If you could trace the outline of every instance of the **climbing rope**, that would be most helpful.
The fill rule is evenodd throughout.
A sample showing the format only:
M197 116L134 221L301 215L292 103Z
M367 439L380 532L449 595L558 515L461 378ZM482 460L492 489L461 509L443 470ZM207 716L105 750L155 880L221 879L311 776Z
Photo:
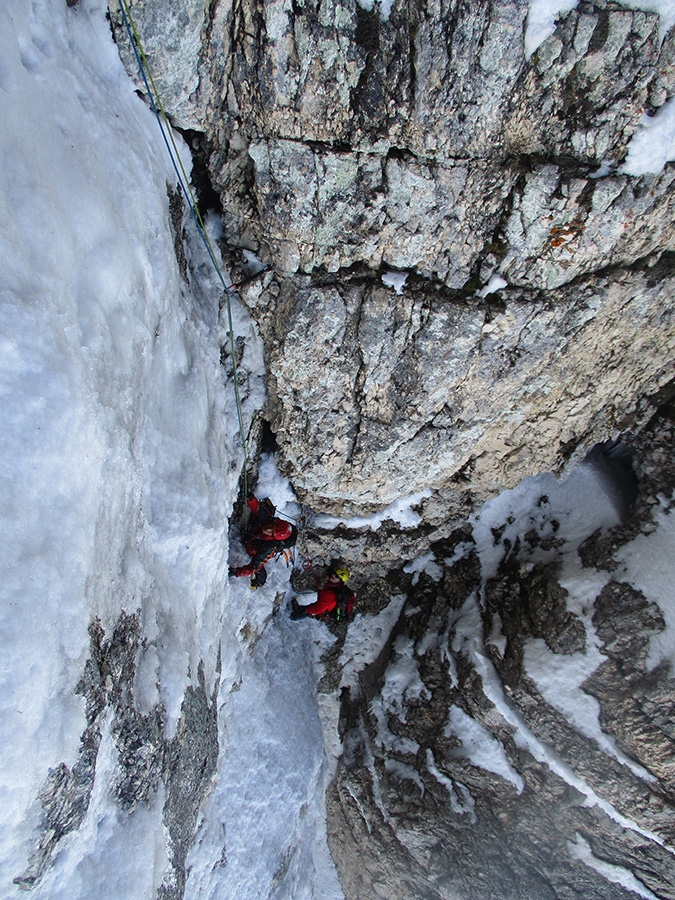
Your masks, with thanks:
M235 342L231 304L231 297L239 287L233 283L227 284L215 254L174 139L173 132L154 80L151 69L129 7L127 0L118 0L125 28L134 53L152 110L156 118L180 186L205 247L224 290L228 321L228 332L233 370L234 389L240 437L243 451L243 497L247 497L248 442L244 427L235 348ZM244 278L242 284L249 280Z

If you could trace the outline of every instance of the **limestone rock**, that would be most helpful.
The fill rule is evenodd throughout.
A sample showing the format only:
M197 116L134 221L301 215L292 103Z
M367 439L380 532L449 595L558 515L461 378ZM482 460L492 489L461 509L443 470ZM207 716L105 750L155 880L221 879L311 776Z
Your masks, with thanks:
M433 484L437 491L422 511L428 523L457 522L473 504L541 469L559 471L598 441L639 429L650 409L644 397L661 389L672 373L675 206L672 165L655 175L628 176L619 168L645 109L651 112L675 94L675 29L662 36L658 16L605 0L579 3L529 58L525 51L527 1L372 5L346 0L328 5L309 0L187 2L168 12L159 0L131 4L167 106L178 124L204 132L200 144L222 203L227 242L255 250L275 266L277 278L249 288L245 297L268 346L270 418L289 475L303 500L322 511L367 512ZM400 295L383 286L379 278L389 267L408 276ZM129 50L116 13L115 32L128 63Z
M540 469L557 470L597 441L633 426L654 408L635 399L670 381L675 344L672 303L675 278L655 279L648 269L615 271L560 290L553 305L547 293L504 289L487 298L461 298L440 288L432 293L421 279L412 279L401 295L358 277L314 281L310 278L252 288L247 296L271 353L270 417L291 477L303 500L336 511L382 506L431 486L449 503L466 488L478 502Z
M604 660L580 688L599 703L599 719L608 741L603 751L547 702L527 675L523 661L523 644L534 638L543 639L555 655L580 653L584 643L580 619L568 610L555 565L527 564L531 553L539 549L533 536L523 535L520 548L505 545L498 529L493 538L504 554L498 573L486 583L483 604L470 600L480 586L480 569L472 552L452 564L452 541L437 544L438 581L422 573L417 584L390 581L392 591L406 590L407 601L380 658L361 672L341 695L344 752L328 796L329 838L346 897L441 898L445 900L502 897L527 898L626 898L635 890L645 897L673 898L673 873L673 680L666 664L650 671L647 662L648 639L665 628L660 610L627 584L611 578L594 603L593 626ZM638 501L628 519L599 542L585 545L585 564L606 566L609 542L615 549L647 524L650 493L658 485L670 496L675 485L672 467L672 402L643 432L636 465L650 476L641 480ZM468 547L470 533L455 537ZM502 626L495 636L495 616Z

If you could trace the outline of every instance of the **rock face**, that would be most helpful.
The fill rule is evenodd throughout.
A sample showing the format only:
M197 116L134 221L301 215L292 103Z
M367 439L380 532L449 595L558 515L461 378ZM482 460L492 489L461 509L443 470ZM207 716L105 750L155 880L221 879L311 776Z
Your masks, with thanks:
M276 270L243 292L268 348L270 422L292 481L303 501L320 510L363 514L434 485L422 514L428 523L458 522L467 509L528 474L578 461L595 442L638 429L653 410L648 401L672 376L675 328L672 315L675 269L675 169L634 177L620 169L643 112L653 112L675 93L675 31L660 36L658 16L609 2L582 3L560 19L555 31L529 58L525 51L528 2L364 3L186 1L171 11L155 0L131 5L168 110L178 125L202 133L199 144L222 205L228 246L252 248ZM379 279L390 267L408 276L397 292ZM134 68L118 14L111 10L122 52Z
M344 750L328 799L331 847L347 898L463 899L500 897L555 900L577 898L673 898L675 879L673 677L667 662L653 668L648 659L650 639L664 630L662 611L622 579L617 557L624 542L653 528L652 513L661 508L656 498L673 495L673 404L649 426L633 448L641 484L637 504L622 526L592 537L580 548L588 578L597 577L594 566L605 567L597 599L588 598L592 616L571 612L567 590L560 585L559 540L548 540L549 562L532 562L543 544L534 529L519 536L520 546L509 543L497 527L492 534L502 560L495 575L483 582L470 533L464 532L432 545L437 569L435 580L423 573L415 586L403 571L389 573L389 592L406 589L407 600L383 653L342 692L340 721ZM530 677L532 651L545 647L548 675L565 670L568 680L577 685L583 711L597 700L602 734L584 734L584 711L573 724ZM586 678L573 674L595 645L600 651L599 664ZM461 541L465 556L456 563L446 564ZM558 693L564 695L573 687L563 682Z
M160 0L130 3L170 116L190 134L222 203L226 253L236 282L243 247L275 268L241 291L266 343L268 371L267 417L278 442L281 461L301 501L319 511L351 516L378 512L400 498L415 497L419 524L402 529L390 519L377 531L352 524L330 531L314 523L303 532L301 552L317 562L341 555L355 572L362 613L376 616L396 594L408 597L383 651L342 694L340 724L344 752L327 799L332 849L346 898L570 900L675 897L672 677L666 665L649 668L648 641L666 627L659 609L614 573L618 546L650 525L659 496L673 491L673 411L668 402L675 355L675 166L635 176L623 164L644 112L652 114L675 96L675 28L662 35L658 16L603 0L579 3L532 55L526 55L527 0L323 3L318 0L184 0L170 9ZM588 538L580 558L607 576L592 609L574 612L561 579L555 532L520 534L517 547L494 535L501 562L485 580L465 518L489 497L544 469L559 473L583 459L591 445L629 435L641 485L635 510L617 531ZM597 709L604 736L599 742L563 716L528 673L528 655L537 647L557 666L587 657L593 644L604 658L578 687ZM338 692L344 633L339 631L319 690ZM406 573L403 563L432 553L439 577ZM131 71L134 65L116 10L111 8L112 27ZM548 556L532 561L544 540Z

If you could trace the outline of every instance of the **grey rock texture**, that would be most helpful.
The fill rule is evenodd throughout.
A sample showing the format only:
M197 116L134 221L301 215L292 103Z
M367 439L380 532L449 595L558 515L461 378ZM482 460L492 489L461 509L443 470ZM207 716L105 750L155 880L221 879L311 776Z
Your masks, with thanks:
M377 3L370 12L353 0L332 4L291 0L186 2L169 11L157 0L130 4L168 110L179 127L200 130L199 147L220 197L232 272L237 277L237 246L255 250L276 272L242 292L268 347L268 416L287 470L303 501L322 512L367 513L432 484L436 491L421 510L426 522L456 525L477 502L543 468L558 471L580 459L593 443L639 429L652 410L646 400L672 378L675 206L672 163L657 175L622 175L621 164L644 111L653 112L675 94L675 31L660 37L658 16L603 0L579 3L529 59L524 52L528 2L394 2L387 18ZM130 72L135 68L117 11L111 6L112 23ZM379 280L389 267L409 275L400 295Z
M521 535L518 546L504 542L500 528L493 535L503 554L498 573L486 583L481 604L470 601L481 584L480 567L473 551L451 566L444 564L458 543L471 543L470 531L432 545L442 575L437 583L422 573L416 586L402 570L378 586L380 593L406 591L408 599L381 655L342 690L340 724L344 750L328 799L330 844L347 898L465 899L472 898L629 898L634 890L646 897L673 898L675 878L673 678L666 664L650 670L647 664L648 639L665 628L661 610L615 575L595 600L592 622L604 660L580 687L599 702L602 729L631 761L631 769L582 734L541 696L523 665L523 644L540 637L559 658L584 650L587 634L581 620L567 609L566 592L558 582L555 539L549 544L550 562L532 565L528 561L539 544L533 532ZM673 404L651 421L634 450L641 483L637 503L623 525L588 540L583 549L584 564L617 569L613 555L625 540L650 531L655 492L670 497L673 492ZM495 762L499 746L511 765L510 777ZM410 659L424 689L411 690ZM335 670L322 689L335 691L341 676ZM395 668L408 659L407 683ZM334 670L341 654L332 652L326 667ZM367 613L376 612L366 591L363 604ZM500 617L501 635L493 640L495 615ZM407 688L392 696L392 678Z
M431 293L423 280L414 280L402 295L366 279L336 280L318 287L308 278L285 283L277 295L274 281L268 289L250 288L249 299L259 290L254 307L269 349L270 379L269 415L300 497L314 507L346 512L379 507L434 486L437 499L423 507L426 520L438 524L466 509L465 492L471 492L473 505L539 469L559 470L571 458L577 459L594 442L637 426L654 408L642 399L671 378L674 343L673 297L675 275L655 279L648 268L609 272L559 290L553 304L548 293L503 289L498 296L459 298L440 288Z

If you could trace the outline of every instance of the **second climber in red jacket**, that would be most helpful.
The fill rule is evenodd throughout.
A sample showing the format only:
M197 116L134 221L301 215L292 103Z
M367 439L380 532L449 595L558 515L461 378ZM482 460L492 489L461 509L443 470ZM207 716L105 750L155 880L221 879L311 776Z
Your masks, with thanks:
M252 494L246 502L251 512L251 517L242 535L245 551L252 558L249 564L229 568L229 575L237 577L251 576L251 587L260 587L266 582L267 574L264 566L272 558L295 545L297 538L297 529L290 523L275 516L276 508L269 498L259 501Z
M326 584L318 592L317 599L314 603L304 606L300 606L295 598L292 602L291 619L300 619L308 616L321 619L331 618L337 621L348 620L351 616L354 608L356 597L355 593L348 588L346 583L349 578L349 572L343 567L339 566L331 570Z

